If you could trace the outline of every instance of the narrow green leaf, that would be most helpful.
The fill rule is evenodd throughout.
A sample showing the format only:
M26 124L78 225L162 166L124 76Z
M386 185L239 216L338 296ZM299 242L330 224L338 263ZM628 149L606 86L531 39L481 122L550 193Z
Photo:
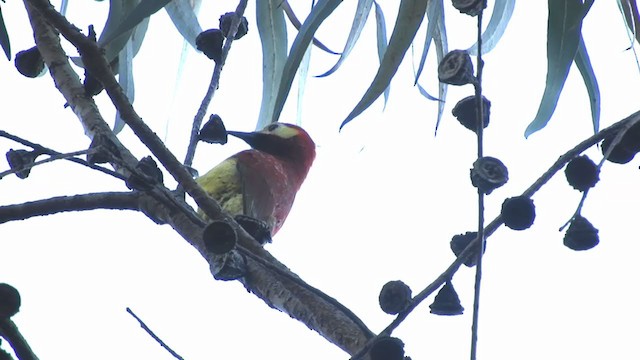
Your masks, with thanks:
M525 138L546 126L554 112L561 92L566 81L570 67L574 60L580 40L582 22L587 4L583 5L581 0L548 0L549 15L548 19L547 52L548 67L545 90L535 119L529 124L525 132Z
M382 93L387 87L394 76L402 60L413 40L422 21L425 16L428 0L402 0L400 4L399 10L395 25L386 51L378 71L369 87L366 91L362 98L343 122L339 128L343 127L370 106Z
M281 4L287 17L294 27L299 31L302 25L301 23L286 0L283 0ZM341 54L330 49L320 41L314 37L312 41L315 46L324 51L331 54L336 55Z
M387 38L386 26L386 22L382 8L379 5L377 1L374 2L375 6L376 29L377 39L377 45L378 55L380 63L381 63L387 48L388 41ZM385 109L389 97L390 89L390 84L384 91L384 105Z
M272 113L271 121L274 122L278 120L290 91L293 80L308 46L311 42L316 31L323 22L342 2L342 0L319 0L314 7L302 25L293 43L288 57L283 69L279 86Z
M434 41L436 49L437 61L439 64L444 56L448 53L448 43L445 23L444 18L444 13L443 11L437 21L436 31L434 33ZM439 82L439 99L437 119L434 134L436 134L443 115L447 93L448 85L445 83Z
M494 6L491 18L487 26L482 35L482 50L483 54L487 53L495 47L503 35L515 8L516 0L496 0ZM477 42L467 50L472 56L477 55Z
M324 77L334 73L348 56L357 42L364 27L373 4L373 0L358 0L358 3L351 29L344 48L338 60L334 66L326 72L316 77Z
M444 11L443 0L433 0L428 3L427 9L427 14L428 24L424 43L423 50L418 68L415 74L415 78L414 85L418 83L418 80L423 70L430 47L439 19L444 16Z
M287 47L288 43L285 16L281 5L281 0L262 0L256 2L256 11L257 27L262 44L263 74L262 100L256 129L262 129L272 121L276 98L280 83L284 66L287 59Z
M173 0L164 7L178 31L189 44L196 50L195 38L203 31L201 26L198 21L196 13L192 5L190 0Z
M297 107L297 111L296 124L301 125L302 121L302 112L304 95L307 81L309 76L309 72L310 62L312 50L313 46L308 46L300 66L298 70L298 86Z
M118 60L118 81L130 102L133 103L135 98L135 92L132 63L134 49L133 43L130 39L120 53ZM118 111L117 111L113 131L116 135L121 132L125 125L125 123Z
M11 53L10 42L7 31L2 14L2 11L0 7L0 44L8 60L11 60Z
M594 133L599 132L600 108L600 93L598 83L592 67L586 47L582 36L580 36L580 43L575 58L575 63L581 74L588 92L590 103Z
M98 42L101 46L112 42L122 36L125 40L118 50L116 47L115 57L124 46L128 39L128 33L144 19L155 13L166 6L171 0L111 0L108 18L103 31ZM175 1L186 1L184 0L172 0Z

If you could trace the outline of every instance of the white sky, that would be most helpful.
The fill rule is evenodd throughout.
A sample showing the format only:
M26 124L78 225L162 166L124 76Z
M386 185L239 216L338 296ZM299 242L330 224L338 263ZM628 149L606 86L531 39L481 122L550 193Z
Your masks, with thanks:
M394 319L377 308L379 288L389 280L403 280L417 293L454 261L448 244L452 235L476 229L476 196L467 176L476 152L475 137L449 114L457 100L472 93L472 87L450 88L446 113L437 137L432 136L437 107L413 89L408 56L392 85L391 98L383 113L381 100L338 134L338 125L360 98L376 71L375 28L372 14L358 46L339 71L327 78L309 80L302 123L318 143L318 157L285 225L268 249L302 278L350 307L376 333ZM167 226L157 226L133 212L98 211L58 215L1 225L0 280L16 286L24 302L15 320L40 358L88 359L135 358L171 359L124 310L130 306L164 340L186 359L234 358L345 359L349 357L303 325L270 308L236 283L214 282L203 259ZM625 166L607 163L582 212L600 231L600 246L581 254L564 248L558 229L573 213L581 196L559 174L534 197L538 216L532 228L521 233L502 228L488 240L482 289L479 358L541 358L626 359L639 358L638 339L637 235L638 159ZM508 166L510 182L486 198L486 219L494 219L505 197L517 195L532 183L556 158L592 133L587 95L578 72L574 68L549 126L525 141L523 131L534 116L543 91L546 67L546 6L540 2L519 2L503 41L485 58L484 91L492 102L491 123L485 134L485 154L500 158ZM164 12L153 16L145 44L136 60L136 110L182 160L188 129L211 76L212 64L203 55L190 54L182 83L173 100L176 66L182 44ZM3 130L65 153L86 148L89 142L48 75L34 80L21 77L8 61L0 65ZM638 110L636 91L640 78L615 2L596 2L584 23L583 32L602 91L602 128ZM453 279L466 311L463 316L446 318L429 315L429 299L393 334L405 341L407 354L413 358L468 358L474 272L464 267ZM234 44L210 112L220 114L229 129L250 130L255 126L260 103L260 50L252 1L248 10L250 34ZM26 181L10 176L0 182L2 205L85 192L126 190L123 183L71 163L58 162L35 168ZM34 45L21 1L2 3L14 53ZM340 50L349 28L355 2L345 3L317 36L334 50ZM469 47L475 35L475 20L449 11L447 21L451 49ZM227 146L200 145L194 166L202 172L247 145L234 139ZM102 14L94 18L72 3L68 16L82 29L92 22L100 30L108 4L90 2ZM200 16L203 28L216 27L219 15L236 7L205 2ZM337 59L315 49L310 71L320 75ZM119 137L139 156L150 155L127 129ZM434 52L421 82L436 94ZM114 109L104 93L96 99L105 118L112 122ZM399 1L383 2L390 34ZM296 119L293 93L281 120ZM2 152L20 146L0 138ZM599 161L599 150L591 149L586 154Z

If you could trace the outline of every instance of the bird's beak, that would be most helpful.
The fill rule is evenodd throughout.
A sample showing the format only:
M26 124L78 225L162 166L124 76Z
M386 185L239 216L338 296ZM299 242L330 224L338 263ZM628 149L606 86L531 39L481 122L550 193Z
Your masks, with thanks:
M228 134L243 140L249 145L253 148L257 146L264 140L265 134L258 132L243 132L231 131L227 131Z

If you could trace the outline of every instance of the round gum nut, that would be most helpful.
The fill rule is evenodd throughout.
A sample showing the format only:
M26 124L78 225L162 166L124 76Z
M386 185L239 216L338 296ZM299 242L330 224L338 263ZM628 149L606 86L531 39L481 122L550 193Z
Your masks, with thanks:
M483 193L488 195L495 189L504 185L508 180L508 171L506 167L499 159L492 157L483 157L478 159L473 163L473 167L471 170L471 181L474 187L478 188Z
M453 108L452 113L461 124L466 128L476 133L478 129L478 119L476 97L474 96L469 96L459 101ZM491 102L484 96L482 97L483 105L483 128L486 128L489 124Z
M594 187L599 180L599 170L596 164L586 155L582 155L571 160L567 165L565 169L565 173L568 183L575 189L583 192L590 188Z
M464 50L453 50L444 56L438 66L438 77L440 82L452 85L456 85L460 86L475 82L476 80L473 74L474 71L472 62L468 52Z
M514 230L524 230L531 227L535 219L535 207L532 199L522 196L515 196L517 197L506 198L502 205L501 216L506 226Z

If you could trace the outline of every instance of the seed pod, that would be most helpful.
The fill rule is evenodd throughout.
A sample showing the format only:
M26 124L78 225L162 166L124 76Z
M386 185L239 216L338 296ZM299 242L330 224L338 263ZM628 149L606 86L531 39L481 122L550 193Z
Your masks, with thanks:
M478 120L476 97L474 96L469 96L459 101L453 108L452 113L463 126L477 134L477 126ZM482 98L483 104L483 128L486 128L489 124L491 102L483 96Z
M501 216L506 226L514 230L524 230L531 227L535 219L535 207L531 198L521 196L515 196L517 197L506 198L502 205Z
M18 178L23 179L27 178L29 176L31 168L30 167L35 161L35 159L42 153L35 151L29 151L20 149L16 150L10 149L6 154L6 158L10 166L11 170L16 170L15 174Z
M405 309L410 302L412 293L411 289L406 284L398 280L396 281L390 281L382 287L379 297L379 303L381 308L385 313L393 315L397 314Z
M25 50L19 52L15 55L14 64L16 68L20 73L26 77L33 78L37 77L43 72L45 68L45 63L36 45L32 48Z
M631 161L635 157L636 153L628 149L620 142L614 147L609 155L606 159L611 162L621 164L625 164ZM610 147L612 142L616 136L615 134L611 136L604 139L601 145L602 152L604 156Z
M233 227L228 223L224 221L211 221L205 228L202 236L205 247L211 253L218 255L226 254L235 248L237 241L237 234Z
M21 298L19 293L17 289L10 285L5 283L0 283L0 319L7 319L18 313L21 305Z
M372 346L370 350L370 356L371 360L403 360L404 356L404 343L400 339L392 337L385 336L377 339Z
M158 167L155 161L149 156L148 156L141 159L136 166L137 173L132 173L126 181L125 183L128 188L133 190L146 191L151 190L155 185L163 183L163 176L162 172Z
M467 232L464 234L460 234L453 236L450 242L450 247L454 254L458 257L466 248L477 236L477 232ZM478 257L477 250L472 252L472 253L463 263L468 267L472 267L476 265ZM483 253L486 251L486 241L484 244Z
M458 10L462 13L466 14L470 16L476 16L483 10L487 7L487 0L452 0L452 5Z
M570 225L565 234L563 243L567 247L573 250L578 251L588 250L598 245L599 241L598 230L585 218L579 215L572 220Z
M440 82L452 85L464 85L475 82L476 80L473 74L474 70L471 59L467 51L463 50L453 50L444 56L438 67L438 77Z
M473 167L471 170L471 179L473 186L477 188L485 194L490 194L495 189L504 185L508 180L508 172L506 166L501 161L496 158L490 157L483 157L478 159L473 163Z
M227 144L227 132L223 122L222 123L221 117L216 114L212 114L209 119L202 128L199 133L199 140L209 143L218 144Z
M219 26L223 34L228 37L229 32L233 19L238 15L234 12L229 12L222 15L219 20ZM237 40L241 38L248 33L248 23L247 18L243 16L241 20L236 33L233 39Z
M221 62L223 42L224 42L224 36L221 30L217 29L209 29L199 34L196 39L196 45L197 49L201 51L209 58L213 60L217 63Z
M594 162L586 155L582 155L571 160L567 165L565 169L565 173L568 183L575 189L583 192L590 188L594 187L599 180L599 170Z
M450 316L463 314L464 310L461 304L457 293L452 285L451 281L447 281L444 286L440 289L433 302L430 306L430 312L436 315Z

